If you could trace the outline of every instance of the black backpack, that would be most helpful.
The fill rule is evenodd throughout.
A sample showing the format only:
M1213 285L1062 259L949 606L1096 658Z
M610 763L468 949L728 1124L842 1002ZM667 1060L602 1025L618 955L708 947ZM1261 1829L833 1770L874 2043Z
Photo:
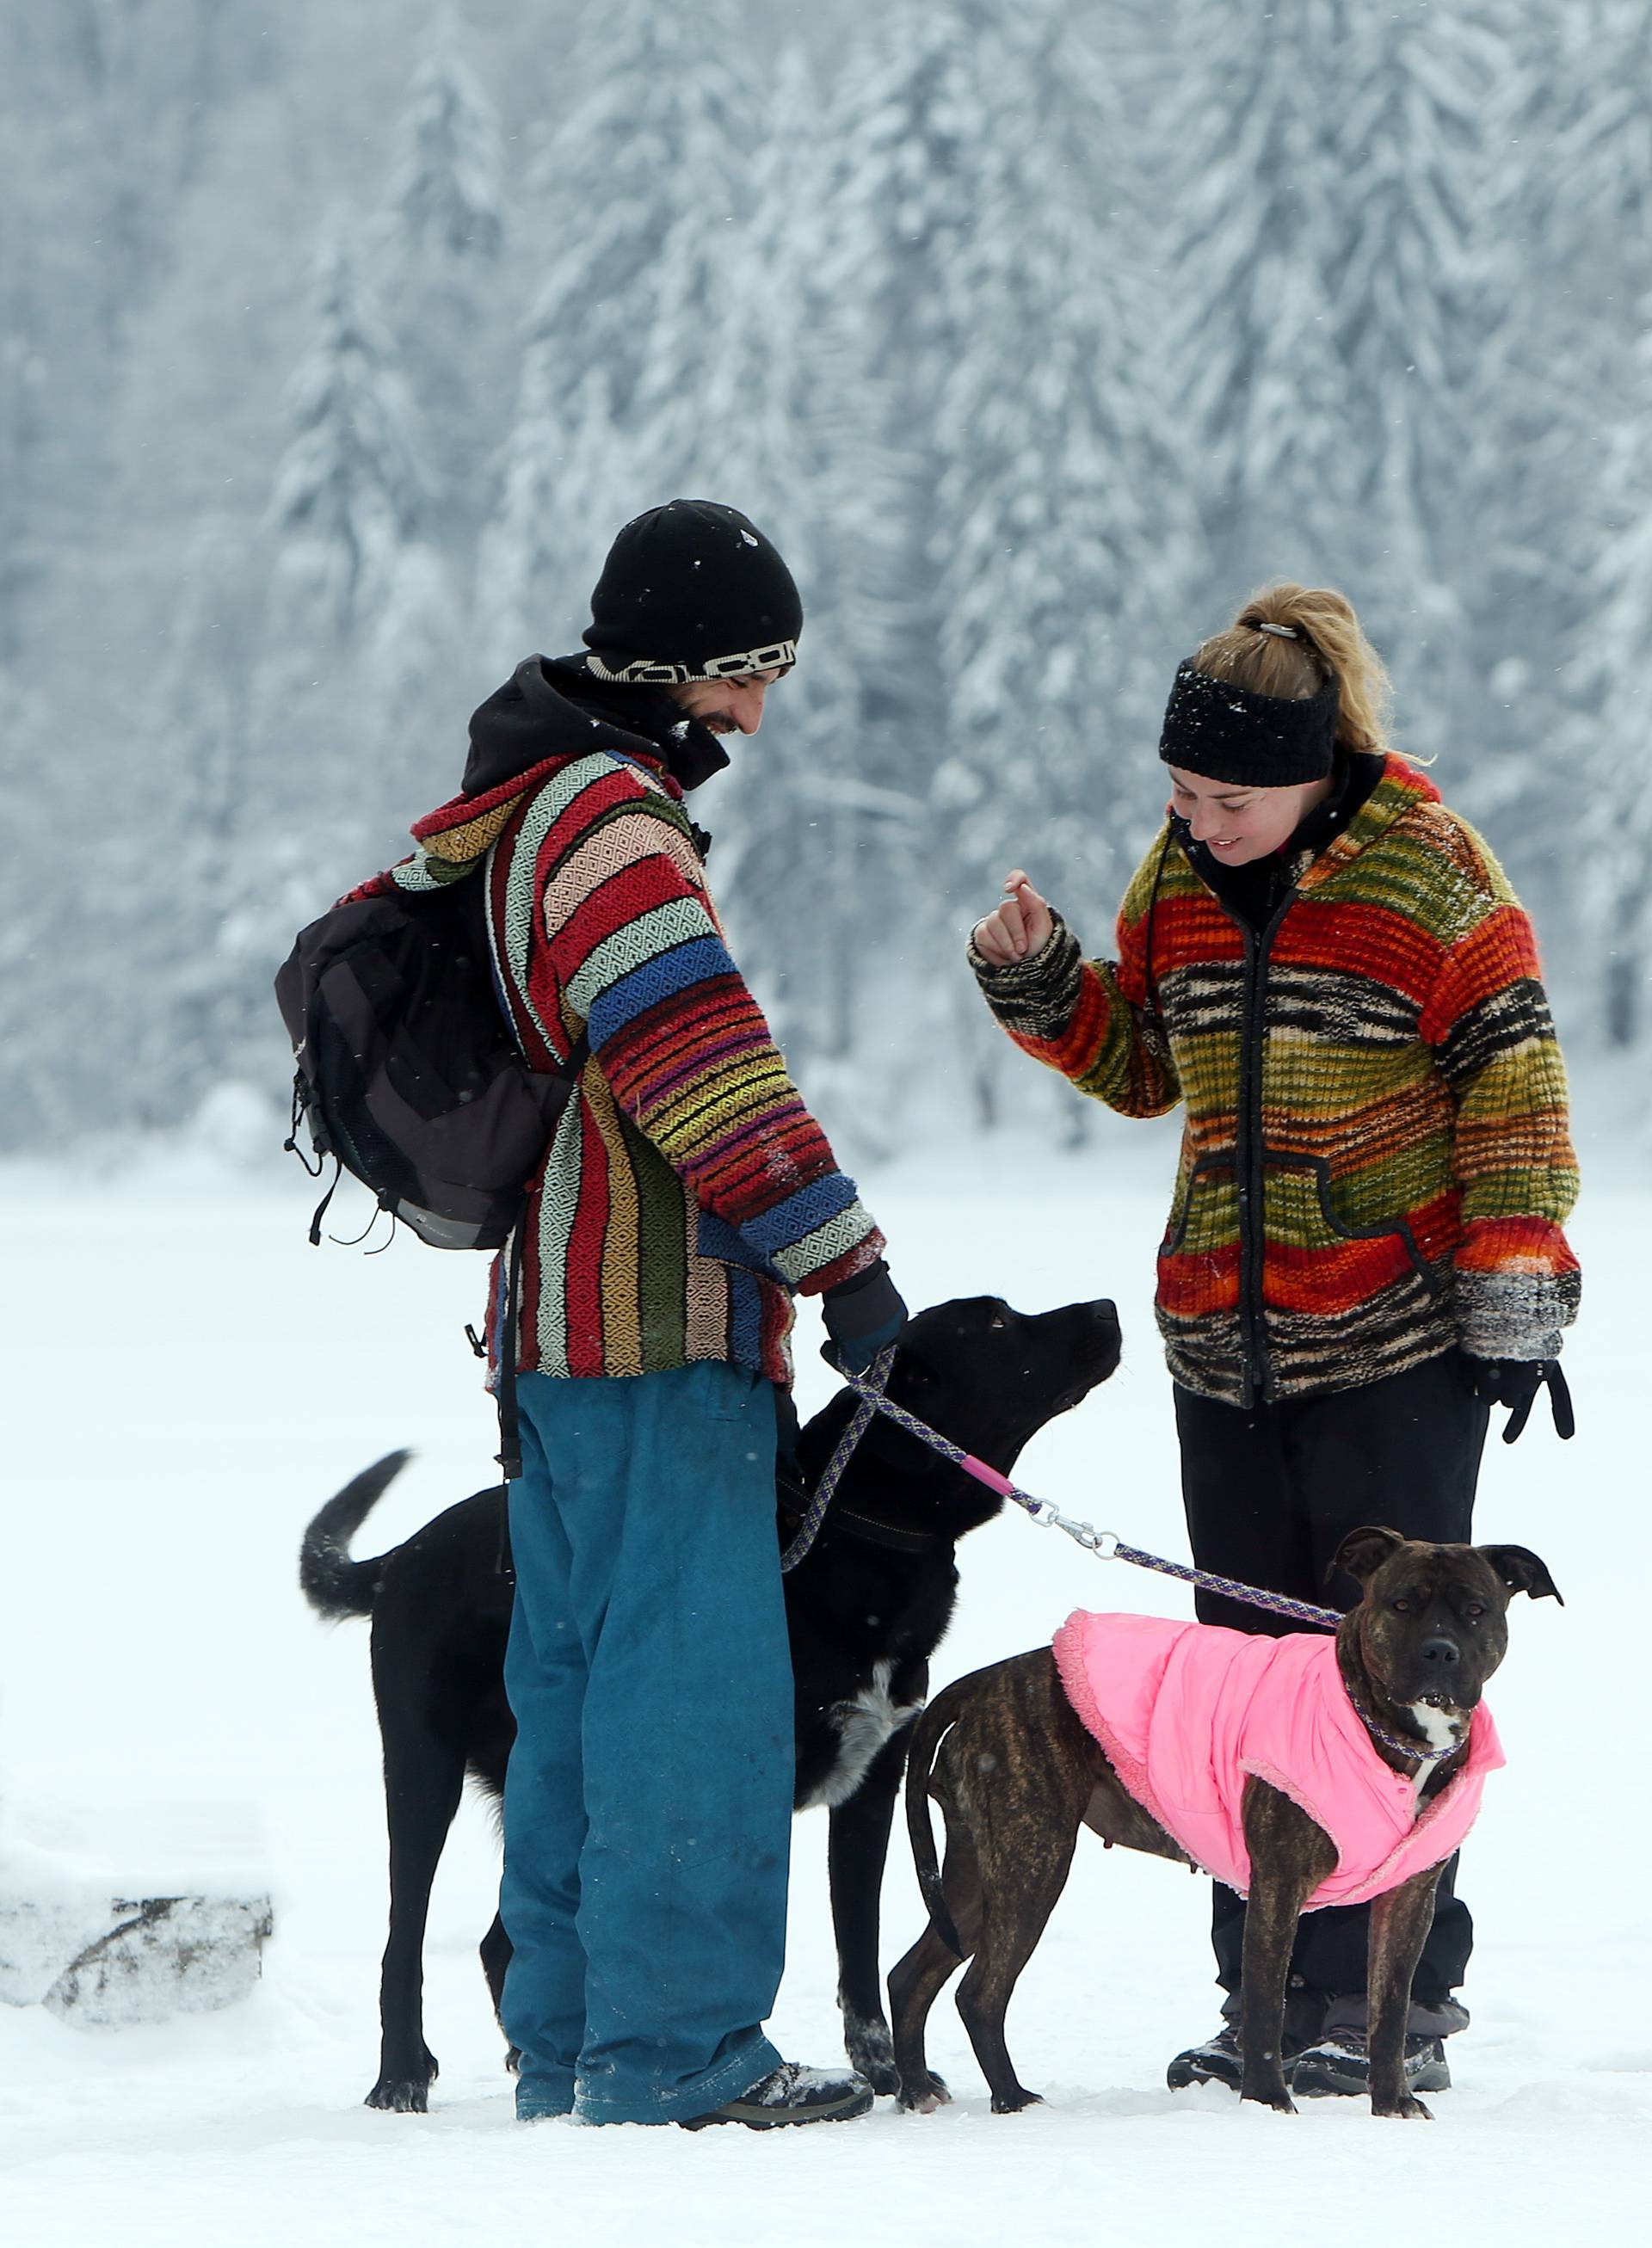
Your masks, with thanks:
M338 1169L309 1230L319 1244L322 1218L341 1170L369 1187L380 1207L434 1247L494 1250L506 1240L589 1051L583 1033L564 1066L552 1074L531 1071L515 1042L495 985L485 915L485 881L478 873L431 891L401 890L339 904L305 929L276 979L276 994L296 1058L292 1131L284 1145L294 1153L302 1119L319 1159L332 1157Z
M338 905L302 930L274 985L296 1060L291 1129L284 1146L304 1160L296 1135L304 1121L317 1155L313 1175L332 1155L335 1176L310 1222L309 1240L319 1246L323 1218L343 1170L367 1186L382 1209L434 1247L494 1250L511 1239L503 1301L497 1399L501 1467L507 1484L522 1471L516 1388L516 1309L520 1289L521 1216L528 1180L541 1161L590 1052L584 1031L558 1072L531 1072L515 1041L493 980L483 877L476 874L428 892L390 891ZM511 1579L507 1511L502 1511L498 1571ZM487 1352L473 1329L466 1329L479 1357Z

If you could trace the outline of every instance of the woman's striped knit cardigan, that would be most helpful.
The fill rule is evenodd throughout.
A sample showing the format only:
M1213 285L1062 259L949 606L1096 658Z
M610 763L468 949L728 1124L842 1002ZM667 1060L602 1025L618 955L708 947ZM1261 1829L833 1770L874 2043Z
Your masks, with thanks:
M726 1360L789 1383L792 1289L815 1293L867 1268L884 1243L798 1093L724 942L676 784L655 760L603 750L550 759L488 794L462 797L415 826L419 852L391 877L408 888L470 874L485 880L499 985L530 1066L548 1070L567 1057L584 1025L592 1055L530 1190L524 1225L518 1366L555 1375L633 1375L703 1360ZM500 1265L496 1264L489 1326L497 1351Z
M1230 1402L1354 1388L1456 1346L1488 1359L1553 1356L1578 1307L1580 1272L1561 1229L1577 1192L1562 1066L1528 921L1489 849L1414 768L1391 757L1374 792L1321 855L1297 862L1283 908L1261 938L1227 914L1167 828L1131 882L1117 922L1118 961L1086 963L1065 926L1032 959L997 970L970 950L987 1001L1018 1045L1123 1114L1153 1116L1184 1102L1187 1121L1172 1210L1159 1257L1157 1311L1173 1376L1189 1389Z

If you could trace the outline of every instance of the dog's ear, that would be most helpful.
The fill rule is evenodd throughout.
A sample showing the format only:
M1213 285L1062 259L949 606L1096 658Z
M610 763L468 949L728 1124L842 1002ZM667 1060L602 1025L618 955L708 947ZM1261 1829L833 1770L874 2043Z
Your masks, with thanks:
M1511 1592L1523 1592L1532 1598L1552 1597L1560 1604L1565 1604L1544 1561L1530 1549L1518 1545L1481 1546L1477 1550Z
M1326 1572L1326 1584L1340 1571L1362 1584L1368 1580L1398 1547L1407 1542L1400 1532L1386 1526L1365 1525L1350 1532L1342 1540Z

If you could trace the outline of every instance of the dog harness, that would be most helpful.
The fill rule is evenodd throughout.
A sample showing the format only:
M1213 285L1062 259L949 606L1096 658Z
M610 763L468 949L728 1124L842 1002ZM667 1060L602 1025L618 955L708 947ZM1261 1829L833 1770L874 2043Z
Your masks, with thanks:
M1347 1695L1333 1640L1299 1633L1278 1639L1136 1614L1079 1612L1057 1634L1052 1646L1064 1689L1076 1713L1103 1748L1123 1785L1203 1869L1245 1895L1251 1873L1240 1815L1244 1782L1253 1775L1287 1795L1329 1834L1338 1851L1338 1867L1308 1898L1305 1909L1368 1902L1451 1855L1467 1834L1480 1808L1485 1775L1505 1762L1489 1710L1473 1710L1465 1765L1418 1813L1415 1785L1383 1761Z

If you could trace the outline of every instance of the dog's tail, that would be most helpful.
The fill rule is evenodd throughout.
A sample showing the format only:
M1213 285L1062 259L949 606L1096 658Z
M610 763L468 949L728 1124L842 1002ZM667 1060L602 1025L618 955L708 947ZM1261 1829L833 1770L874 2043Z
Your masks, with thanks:
M929 1808L929 1786L940 1743L958 1716L963 1681L955 1683L929 1702L914 1730L908 1751L906 1775L906 1808L908 1828L919 1884L935 1932L960 1959L965 1955L944 1896Z
M360 1562L350 1559L349 1543L386 1489L412 1455L403 1449L388 1454L353 1479L324 1505L309 1524L302 1541L299 1562L299 1582L306 1599L322 1616L333 1621L371 1614L383 1572L384 1556Z

